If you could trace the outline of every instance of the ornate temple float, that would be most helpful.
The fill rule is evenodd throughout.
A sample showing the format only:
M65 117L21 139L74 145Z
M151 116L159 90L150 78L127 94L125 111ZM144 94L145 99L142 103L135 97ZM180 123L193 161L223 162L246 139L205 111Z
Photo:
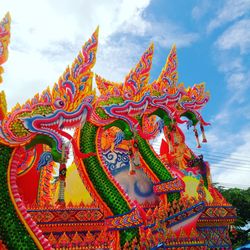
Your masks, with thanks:
M66 69L52 89L48 88L22 105L18 104L8 113L7 110L4 91L0 95L0 184L0 246L4 249L165 249L232 249L228 231L236 216L235 210L212 185L208 161L204 161L202 156L198 156L185 144L185 137L180 125L185 123L193 131L198 147L200 147L198 131L202 131L202 141L206 142L204 127L209 124L203 120L200 111L209 100L209 93L205 91L204 83L198 84L188 87L178 83L176 47L173 46L158 79L149 84L149 76L153 53L153 44L147 49L136 66L128 74L122 83L111 82L94 73L92 69L95 63L98 40L98 29L85 44L72 65ZM7 60L10 35L10 18L7 13L0 25L0 40L1 44L0 59L1 65ZM154 149L150 142L160 134L164 134L159 155ZM92 86L94 76L100 94L98 96ZM71 165L68 161L69 154L72 149L74 161ZM74 129L73 135L67 132L67 128ZM4 69L0 66L1 74Z

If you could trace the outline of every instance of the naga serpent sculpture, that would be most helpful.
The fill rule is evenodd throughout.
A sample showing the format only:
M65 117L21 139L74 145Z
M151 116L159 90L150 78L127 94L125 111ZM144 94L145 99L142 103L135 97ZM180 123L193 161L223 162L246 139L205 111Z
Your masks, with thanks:
M4 91L0 93L1 112L0 135L0 225L0 239L4 247L8 249L62 249L74 247L78 249L156 249L160 247L178 249L208 249L216 247L222 249L231 249L227 226L235 220L235 211L211 184L209 166L202 157L198 157L185 145L185 137L179 125L185 123L194 130L197 147L201 147L196 127L199 123L204 142L206 142L204 126L210 125L203 120L200 111L209 100L209 93L205 91L204 83L185 88L183 84L178 84L176 46L172 47L163 70L157 80L149 84L149 77L154 49L152 44L145 52L136 67L129 72L123 83L117 83L107 80L96 74L94 79L100 93L98 97L92 87L93 74L92 69L95 63L98 40L98 28L84 45L72 65L66 69L52 89L48 88L22 105L17 104L9 113L7 110ZM30 205L26 198L32 195L21 193L24 188L20 183L20 178L27 178L31 186L40 181L46 179L47 196L51 189L50 174L41 175L38 181L30 177L36 165L41 172L41 167L49 169L50 162L59 163L60 192L63 193L66 180L65 145L63 137L72 145L78 173L95 201L94 205L89 209L65 203L62 195L63 204L54 203L47 197L46 206L38 205L37 210L27 209ZM0 40L1 44L0 65L7 60L10 35L10 17L8 13L0 24ZM165 137L159 155L149 142L162 132ZM90 218L86 219L79 218L83 211L90 213ZM76 128L73 136L66 131L67 128ZM52 215L65 214L57 222ZM46 220L40 218L45 214L52 217ZM34 160L34 152L41 161ZM214 239L214 235L220 236L220 241ZM191 191L189 185L194 185L195 189ZM133 191L129 185L133 181ZM55 226L46 228L46 224ZM102 214L100 219L96 213ZM28 159L33 159L28 165ZM0 74L4 70L0 67Z

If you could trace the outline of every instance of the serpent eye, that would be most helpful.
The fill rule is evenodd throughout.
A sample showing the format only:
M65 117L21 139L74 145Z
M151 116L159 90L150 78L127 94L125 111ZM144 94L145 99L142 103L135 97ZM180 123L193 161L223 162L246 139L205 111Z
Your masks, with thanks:
M130 99L132 96L133 95L129 92L126 92L125 91L124 96L126 99Z
M166 93L168 93L168 88L163 88L163 92Z
M56 108L60 108L59 109L64 107L65 105L64 101L60 99L56 99L58 100L55 100L54 105Z

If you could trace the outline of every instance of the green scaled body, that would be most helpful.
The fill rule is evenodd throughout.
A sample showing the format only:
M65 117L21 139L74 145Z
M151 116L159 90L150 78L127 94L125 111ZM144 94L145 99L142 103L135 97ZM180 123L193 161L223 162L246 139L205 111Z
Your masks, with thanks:
M126 202L115 186L110 180L107 175L104 171L96 155L90 157L83 160L86 170L93 185L100 196L110 209L114 215L120 215L128 212L131 210ZM83 153L96 152L96 145L95 141L96 139L96 135L98 127L88 122L84 126L81 131L80 138L80 149ZM136 237L138 240L139 234L139 230L136 228L129 229L120 231L120 243L122 247L127 241L130 242Z

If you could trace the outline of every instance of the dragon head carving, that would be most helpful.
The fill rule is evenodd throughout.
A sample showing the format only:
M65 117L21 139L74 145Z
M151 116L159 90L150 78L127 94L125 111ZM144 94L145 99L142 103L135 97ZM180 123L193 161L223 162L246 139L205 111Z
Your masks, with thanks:
M140 120L147 116L154 114L161 117L170 126L175 122L180 123L189 122L180 118L184 116L191 120L192 125L196 125L197 122L207 125L198 112L207 102L209 98L209 93L205 91L204 83L194 85L192 88L185 88L183 84L178 84L177 61L176 48L175 44L172 48L165 64L158 78L150 84L149 79L150 71L152 63L153 51L153 45L151 45L144 53L135 68L130 71L123 83L115 83L107 80L97 75L96 80L97 86L101 94L101 96L95 104L93 119L98 123L109 123L116 119L120 119L126 122L130 127L131 131L134 131L146 139L151 139L159 131L162 124L157 123L154 129L149 133L143 131Z
M52 89L48 88L40 95L36 94L33 98L22 105L17 104L12 110L11 112L7 113L1 122L0 129L0 141L11 146L26 145L34 140L43 136L51 141L51 138L58 152L62 152L62 136L72 139L73 138L62 129L79 127L89 118L92 110L92 103L95 93L92 89L92 82L93 74L91 70L95 63L96 57L98 28L84 45L81 51L76 58L71 67L67 67L64 73L54 85Z

